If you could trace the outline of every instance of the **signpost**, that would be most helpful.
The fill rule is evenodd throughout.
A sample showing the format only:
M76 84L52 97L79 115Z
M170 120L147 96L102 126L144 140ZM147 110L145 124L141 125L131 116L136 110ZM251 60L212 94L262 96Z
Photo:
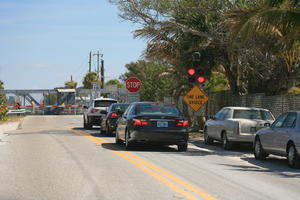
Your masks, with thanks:
M203 92L199 86L195 85L184 97L183 99L185 103L189 105L191 109L193 109L194 112L197 112L208 100L208 96Z
M126 83L126 88L129 92L133 93L137 92L140 88L141 86L141 82L138 78L134 77L130 77L132 78L127 79L125 85Z

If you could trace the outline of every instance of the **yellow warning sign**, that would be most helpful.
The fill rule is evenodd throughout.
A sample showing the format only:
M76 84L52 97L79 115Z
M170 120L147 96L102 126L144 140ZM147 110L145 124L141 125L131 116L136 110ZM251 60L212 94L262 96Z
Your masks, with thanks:
M197 112L208 100L209 99L207 95L203 92L199 86L195 85L184 97L183 99L185 103L189 105L193 110L195 112Z

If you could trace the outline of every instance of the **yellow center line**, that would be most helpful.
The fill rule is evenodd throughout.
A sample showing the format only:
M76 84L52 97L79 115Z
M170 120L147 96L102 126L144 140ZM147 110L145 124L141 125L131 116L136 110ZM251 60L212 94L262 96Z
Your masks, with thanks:
M132 153L125 151L120 151L110 150L110 151L134 165L143 171L152 176L173 190L179 193L188 199L199 199L194 196L177 186L165 178L159 175L162 175L166 177L189 190L203 197L204 199L209 200L215 200L217 199L208 194L202 190L184 181L179 178L174 176L166 171L161 169L153 164ZM105 139L95 137L88 134L84 131L79 130L75 130L74 127L65 127L69 129L70 129L74 132L85 137L91 141L98 144L110 143L109 141L103 140ZM145 166L149 167L152 171L145 167ZM157 172L157 173L152 172L154 171Z

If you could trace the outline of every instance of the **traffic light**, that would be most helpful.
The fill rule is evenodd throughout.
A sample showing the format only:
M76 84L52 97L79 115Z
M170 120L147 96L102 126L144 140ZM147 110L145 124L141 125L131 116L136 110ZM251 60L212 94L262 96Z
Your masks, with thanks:
M188 80L190 83L199 84L204 84L206 80L208 77L208 72L207 74L208 69L207 69L205 64L203 64L204 62L205 61L201 60L201 56L199 52L195 52L194 54L193 52L193 62L192 67L188 68L187 72L188 76Z
M187 71L188 77L188 81L192 83L196 82L195 81L195 79L196 69L192 67L193 68L189 68Z

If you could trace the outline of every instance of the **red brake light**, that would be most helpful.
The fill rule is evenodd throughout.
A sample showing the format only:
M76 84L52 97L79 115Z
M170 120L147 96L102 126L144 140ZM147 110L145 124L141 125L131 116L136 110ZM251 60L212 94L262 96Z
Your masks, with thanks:
M189 121L179 121L177 124L177 126L187 127L189 125L188 122Z
M139 120L135 119L133 122L133 125L138 126L147 126L151 124L147 121L143 120Z
M99 109L93 109L92 108L91 113L95 113L99 111Z
M116 113L111 113L111 117L118 117L118 114Z

